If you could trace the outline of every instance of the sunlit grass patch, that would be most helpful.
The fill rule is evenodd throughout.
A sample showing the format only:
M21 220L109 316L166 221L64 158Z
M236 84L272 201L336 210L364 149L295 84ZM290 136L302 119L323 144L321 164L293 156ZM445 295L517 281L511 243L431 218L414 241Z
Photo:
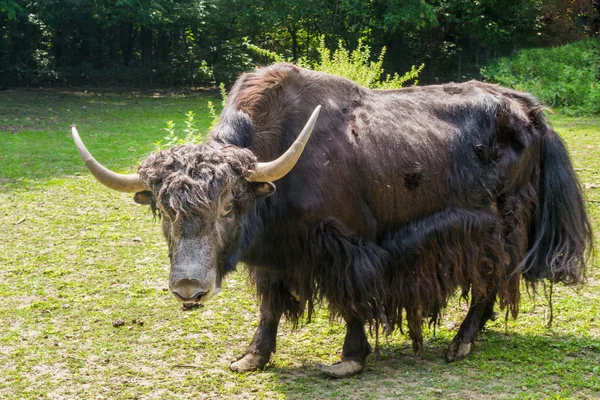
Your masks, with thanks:
M381 360L369 359L366 372L354 378L339 381L325 378L313 364L336 362L344 336L343 324L330 322L322 309L313 322L293 331L288 323L280 326L277 351L265 373L231 374L227 365L244 351L257 325L257 306L242 269L224 281L223 292L204 307L184 312L167 290L168 260L158 224L147 208L134 204L130 195L113 192L95 183L79 160L69 136L69 125L76 122L90 149L105 164L119 171L132 171L139 159L153 150L155 142L164 136L165 121L178 118L183 121L188 110L196 110L200 127L206 129L210 123L205 97L134 97L104 94L97 99L93 95L55 94L44 92L13 92L0 94L0 227L0 387L0 398L325 398L597 398L600 389L600 272L597 263L589 266L587 285L579 290L555 287L553 327L546 328L549 309L543 295L529 296L524 290L521 312L516 321L499 318L481 335L468 359L448 365L442 357L467 309L465 302L453 301L437 331L425 329L425 353L419 357L413 356L410 341L399 332L380 338ZM584 187L596 235L600 244L600 189L592 185L600 183L600 119L576 119L553 116L554 127L565 136Z

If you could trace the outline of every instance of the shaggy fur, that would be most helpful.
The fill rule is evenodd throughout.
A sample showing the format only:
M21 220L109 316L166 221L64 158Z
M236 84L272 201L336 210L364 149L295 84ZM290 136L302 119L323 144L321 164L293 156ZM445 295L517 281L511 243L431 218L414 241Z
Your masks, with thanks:
M306 70L287 64L280 64L241 76L231 92L211 139L206 144L177 147L150 157L140 168L140 173L162 205L184 217L209 211L226 181L234 186L257 161L270 161L284 152L297 136L313 109L322 104L321 114L305 150L295 168L277 183L275 195L242 204L239 216L241 232L229 246L229 266L240 260L246 263L261 299L261 322L247 353L261 354L266 361L275 347L276 324L282 314L295 323L306 313L309 319L317 303L326 298L332 316L341 316L350 323L342 357L361 360L370 348L357 327L366 322L381 323L389 331L401 326L404 311L416 352L422 347L421 324L427 317L436 324L450 296L459 288L464 296L471 295L472 307L456 338L468 344L491 316L496 298L516 316L518 309L520 275L533 282L543 278L573 284L581 282L592 237L577 181L562 141L551 128L536 100L530 95L479 82L410 88L393 91L371 91L341 78Z
M244 176L256 164L256 158L250 151L233 146L215 143L177 146L171 149L152 154L138 169L140 177L156 196L156 200L162 204L165 210L173 214L175 218L188 217L197 214L205 214L214 207L214 201L226 183L230 183L235 176Z

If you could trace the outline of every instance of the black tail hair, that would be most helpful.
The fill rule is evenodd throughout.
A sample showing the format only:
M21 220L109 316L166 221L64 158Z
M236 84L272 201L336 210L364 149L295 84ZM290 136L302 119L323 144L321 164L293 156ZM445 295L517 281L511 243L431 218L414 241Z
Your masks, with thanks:
M546 278L553 282L562 282L566 284L577 284L583 282L585 275L585 267L593 248L593 238L591 226L587 216L581 189L565 146L561 139L551 128L543 115L537 117L538 128L544 129L541 146L540 178L538 190L538 202L529 231L529 245L528 250L518 269L528 281L534 283L539 280Z

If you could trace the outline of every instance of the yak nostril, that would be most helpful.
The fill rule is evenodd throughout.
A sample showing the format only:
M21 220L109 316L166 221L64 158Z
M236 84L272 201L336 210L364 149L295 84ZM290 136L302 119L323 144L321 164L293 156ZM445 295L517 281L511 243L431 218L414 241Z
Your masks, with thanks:
M171 290L174 295L182 302L198 302L207 292L201 288L201 282L196 279L181 279L174 284Z
M203 296L208 292L200 289L199 291L195 293L192 297L194 302L199 302Z

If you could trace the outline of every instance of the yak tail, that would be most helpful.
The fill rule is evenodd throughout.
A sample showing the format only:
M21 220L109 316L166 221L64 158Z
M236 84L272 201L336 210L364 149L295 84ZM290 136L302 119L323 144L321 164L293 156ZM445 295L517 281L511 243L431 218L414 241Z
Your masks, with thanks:
M529 245L525 257L517 269L530 282L534 283L538 280L546 278L553 282L562 282L566 284L579 284L585 279L585 267L593 248L593 238L591 226L587 216L581 189L565 146L561 139L550 127L543 114L537 117L537 125L544 130L541 146L540 182L537 192L537 204L529 230Z

